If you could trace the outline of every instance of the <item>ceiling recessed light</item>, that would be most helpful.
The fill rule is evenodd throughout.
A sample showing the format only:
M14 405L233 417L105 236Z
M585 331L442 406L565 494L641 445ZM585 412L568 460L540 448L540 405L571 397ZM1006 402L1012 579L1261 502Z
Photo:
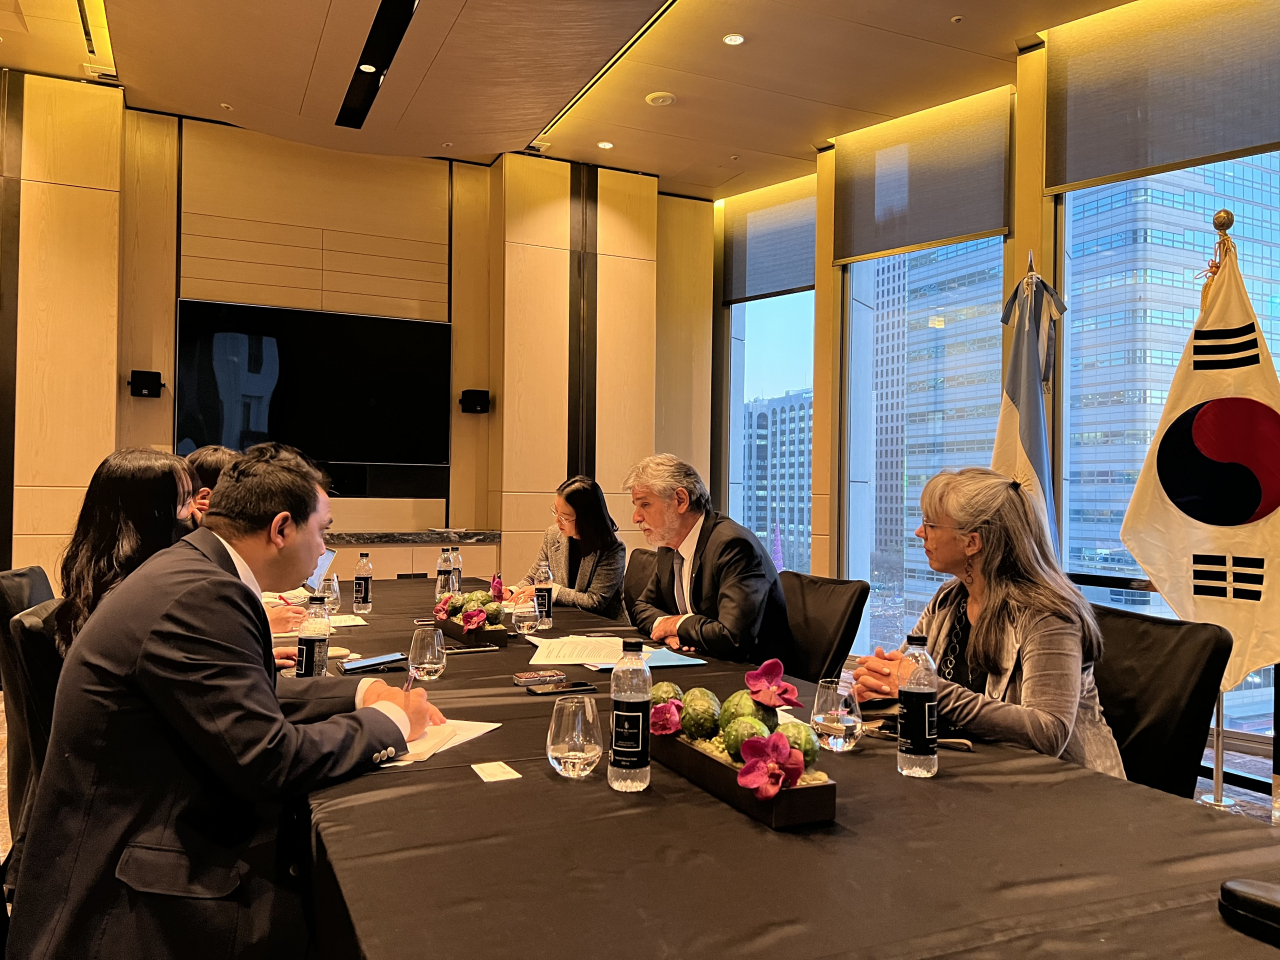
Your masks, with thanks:
M372 73L376 72L376 67L371 64L364 63L359 65L359 70L366 73Z
M220 105L222 109L229 111L234 109L230 104L226 103L221 103Z
M745 38L741 34L732 33L723 37L723 41L726 45L735 46L743 44Z
M453 146L453 142L444 142L443 144L442 142L442 147L447 148L449 148Z
M607 150L613 148L613 143L608 141L601 141L597 143L598 148Z
M645 99L648 104L654 106L664 106L674 104L677 99L674 94L667 92L655 92L648 95Z
M741 158L737 155L733 155L728 158L732 161L736 161L740 159Z
M955 16L950 19L953 24L958 24L964 21L964 16Z

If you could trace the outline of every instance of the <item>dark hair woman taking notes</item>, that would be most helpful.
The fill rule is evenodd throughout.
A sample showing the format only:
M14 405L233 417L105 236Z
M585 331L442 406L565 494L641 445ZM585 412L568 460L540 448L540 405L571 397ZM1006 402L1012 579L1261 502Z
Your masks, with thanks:
M626 548L616 534L617 527L609 514L603 492L595 480L578 475L559 486L552 508L555 522L547 528L539 555L526 576L505 596L509 599L532 599L534 582L540 564L547 563L551 572L554 603L576 607L611 619L619 616L622 609L622 587L626 561Z

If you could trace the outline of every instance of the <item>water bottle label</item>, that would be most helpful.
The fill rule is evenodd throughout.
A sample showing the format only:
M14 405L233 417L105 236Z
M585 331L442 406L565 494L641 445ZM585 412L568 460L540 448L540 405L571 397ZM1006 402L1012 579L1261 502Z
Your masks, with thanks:
M354 578L354 602L362 604L367 603L371 603L372 597L372 576L358 576Z
M898 748L901 753L914 756L935 756L937 751L937 691L907 691L899 690L898 731L899 735Z
M324 676L327 670L327 655L328 643L326 638L315 636L300 636L297 651L296 676L301 677Z
M837 688L838 693L841 697L848 696L854 684L853 671L848 669L842 670Z
M649 701L622 701L614 699L613 704L613 735L610 762L612 766L622 769L641 769L650 766L649 749Z
M552 589L550 586L542 587L535 587L535 597L537 609L541 619L548 619L552 616L551 612L552 600Z

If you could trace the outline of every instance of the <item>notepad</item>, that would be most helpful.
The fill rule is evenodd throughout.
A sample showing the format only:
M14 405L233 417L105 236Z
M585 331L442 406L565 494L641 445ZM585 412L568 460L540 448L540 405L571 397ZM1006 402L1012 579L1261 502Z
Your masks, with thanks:
M498 728L502 724L450 719L443 725L428 728L427 732L417 740L409 743L409 753L407 758L384 764L386 766L401 766L427 759L435 753L446 751ZM441 737L444 730L450 734L436 743L428 738L434 736ZM429 752L425 752L428 746L432 746Z
M329 618L331 627L349 627L367 625L367 621L357 615L334 615Z
M705 660L679 653L669 648L660 648L656 649L645 649L644 658L649 668L690 666L706 664ZM605 661L599 662L586 663L583 665L596 670L612 670L617 660L610 662Z
M535 653L530 661L530 665L592 664L601 663L614 664L623 656L622 639L618 637L592 637L571 635L563 638L541 640ZM652 651L645 651L644 655L647 660Z

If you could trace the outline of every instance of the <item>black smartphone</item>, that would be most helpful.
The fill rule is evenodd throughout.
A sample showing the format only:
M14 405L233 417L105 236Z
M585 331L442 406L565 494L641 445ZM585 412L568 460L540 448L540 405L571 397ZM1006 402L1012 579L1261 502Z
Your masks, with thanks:
M596 686L590 682L578 680L549 684L534 685L525 687L526 691L531 695L538 696L589 693L597 692Z
M384 672L390 669L397 669L404 668L407 664L408 659L406 653L393 653L389 654L348 661L341 661L337 663L338 670L345 675L374 672Z

